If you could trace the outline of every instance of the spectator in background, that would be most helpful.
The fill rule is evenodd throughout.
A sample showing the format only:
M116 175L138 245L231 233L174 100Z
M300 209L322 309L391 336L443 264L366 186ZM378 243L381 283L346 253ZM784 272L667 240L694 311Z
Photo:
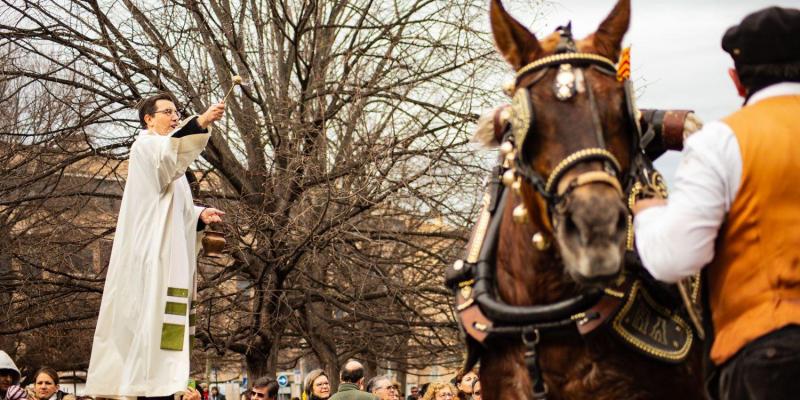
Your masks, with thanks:
M418 399L422 399L430 386L430 382L422 384L420 387L419 386L417 397Z
M382 375L371 379L367 385L366 391L378 397L379 400L400 400L399 387L392 379L390 376Z
M213 386L212 388L211 386L209 397L208 395L209 400L226 400L226 396L223 394L219 393L219 390L217 386Z
M323 400L331 397L330 385L328 377L322 369L317 369L310 372L306 377L304 384L304 400Z
M470 370L465 372L463 371L456 375L454 382L454 384L457 390L456 397L460 400L470 400L471 398L473 385L478 379L477 373Z
M27 397L26 391L22 387L18 386L21 376L19 370L9 355L3 351L0 351L0 400L21 400Z
M403 400L404 397L400 390L400 383L394 379L392 379L391 382L393 393L392 399L395 400Z
M202 400L209 400L209 395L210 393L208 388L208 384L204 382L197 384L197 389L200 395Z
M47 367L41 367L34 375L34 400L75 400L75 396L67 393L60 390L59 385L59 378L57 373L54 369Z
M350 360L345 364L340 373L340 384L337 393L331 396L331 400L376 400L377 398L372 394L363 391L364 387L364 368L362 364L354 360Z
M433 382L435 383L430 383L421 400L451 400L455 398L456 388L448 382Z
M251 400L276 400L278 395L279 386L276 380L266 377L260 377L253 384L252 390L250 392ZM222 400L224 400L223 396Z
M481 384L479 380L475 380L474 382L473 380L472 391L472 399L475 400L482 400L482 395Z
M419 388L416 386L412 386L410 389L410 393L407 397L406 400L418 400L419 398Z

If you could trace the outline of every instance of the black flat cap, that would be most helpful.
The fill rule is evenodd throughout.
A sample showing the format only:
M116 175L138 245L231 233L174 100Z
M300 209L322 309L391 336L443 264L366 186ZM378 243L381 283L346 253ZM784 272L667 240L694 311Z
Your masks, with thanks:
M779 64L800 62L800 9L770 7L747 15L739 24L728 29L722 39L722 48L732 56L736 65Z

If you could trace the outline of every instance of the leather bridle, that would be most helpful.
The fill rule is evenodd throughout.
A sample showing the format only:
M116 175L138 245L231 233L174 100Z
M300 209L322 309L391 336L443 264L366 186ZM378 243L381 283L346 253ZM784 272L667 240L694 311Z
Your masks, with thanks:
M574 52L574 45L566 44L566 51L536 60L520 69L516 78L516 88L511 107L511 131L503 139L511 144L501 147L505 157L507 170L504 174L504 183L509 184L518 179L523 179L543 198L547 206L550 225L554 226L553 216L562 207L558 207L574 190L581 186L597 183L605 184L613 188L622 199L624 194L619 177L623 170L619 162L613 154L607 150L596 100L584 69L593 67L602 72L611 75L616 75L616 67L611 61L604 57L595 54ZM580 85L588 97L594 135L597 143L595 147L584 148L573 152L558 162L546 178L531 166L526 144L536 132L535 108L530 95L531 88L540 83L545 71L558 67L554 85L557 99L564 101L570 100L578 91L576 86ZM579 165L591 161L602 162L603 169L583 172L572 178L568 184L560 185L561 181L570 170ZM562 31L562 42L571 43L571 37ZM525 84L525 78L537 73L533 80ZM635 137L633 147L638 148L638 137ZM635 120L635 115L630 115L630 120ZM623 181L630 181L630 175ZM627 167L629 175L632 169Z

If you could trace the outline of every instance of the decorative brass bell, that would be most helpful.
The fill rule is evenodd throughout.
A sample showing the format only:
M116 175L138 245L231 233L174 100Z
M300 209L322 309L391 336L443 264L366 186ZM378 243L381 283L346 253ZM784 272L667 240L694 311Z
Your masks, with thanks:
M528 222L528 211L524 204L519 204L521 205L516 206L513 210L512 216L515 223L520 224L524 224Z
M204 255L213 258L218 258L222 256L222 252L226 244L224 234L218 227L213 225L208 227L211 228L204 232L204 236L202 240L202 244Z
M536 232L532 237L532 242L534 246L537 250L542 251L546 250L550 247L551 243L541 232Z

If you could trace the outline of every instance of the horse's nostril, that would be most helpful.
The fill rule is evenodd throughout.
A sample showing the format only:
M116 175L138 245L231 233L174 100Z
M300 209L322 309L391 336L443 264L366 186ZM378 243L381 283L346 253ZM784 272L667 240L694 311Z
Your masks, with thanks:
M564 219L564 230L567 235L578 235L580 232L577 224L574 219L574 214L570 212L570 213L565 214Z
M628 213L627 209L623 208L620 210L619 217L617 222L617 226L618 230L626 230L627 228Z

